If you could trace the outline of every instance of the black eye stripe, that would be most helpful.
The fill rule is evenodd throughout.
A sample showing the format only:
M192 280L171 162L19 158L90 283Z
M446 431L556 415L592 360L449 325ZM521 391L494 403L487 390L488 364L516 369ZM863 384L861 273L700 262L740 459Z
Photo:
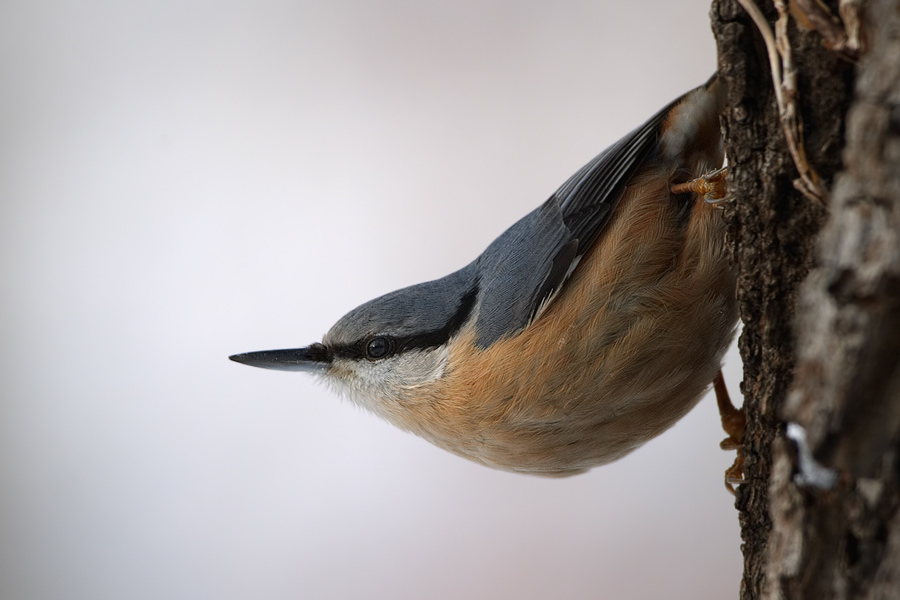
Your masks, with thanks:
M438 347L446 343L464 324L473 310L479 288L475 286L463 296L455 313L444 326L438 329L408 336L392 336L381 334L365 338L354 343L344 344L335 344L331 349L336 356L352 359L361 359L366 358L373 360L415 349L426 349ZM389 348L387 353L378 357L371 356L369 352L369 344L380 338L388 341Z

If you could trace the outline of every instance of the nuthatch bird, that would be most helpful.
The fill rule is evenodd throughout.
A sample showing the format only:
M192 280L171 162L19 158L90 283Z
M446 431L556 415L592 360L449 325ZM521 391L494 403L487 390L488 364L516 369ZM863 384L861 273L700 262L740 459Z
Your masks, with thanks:
M724 104L722 85L715 79L677 99L577 171L550 198L503 233L473 262L443 278L398 290L365 303L341 318L319 342L303 348L232 355L231 359L255 367L313 372L367 409L449 451L490 467L548 476L568 476L620 458L670 427L696 404L716 376L736 328L735 274L726 257L722 213L682 184L722 166L723 147L718 118Z

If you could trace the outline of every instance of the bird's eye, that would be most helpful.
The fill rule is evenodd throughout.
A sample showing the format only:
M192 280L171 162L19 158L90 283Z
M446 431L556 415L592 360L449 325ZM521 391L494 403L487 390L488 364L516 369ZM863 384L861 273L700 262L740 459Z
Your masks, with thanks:
M391 347L390 341L387 337L378 336L371 339L366 346L366 356L370 359L379 359L384 357L389 354Z

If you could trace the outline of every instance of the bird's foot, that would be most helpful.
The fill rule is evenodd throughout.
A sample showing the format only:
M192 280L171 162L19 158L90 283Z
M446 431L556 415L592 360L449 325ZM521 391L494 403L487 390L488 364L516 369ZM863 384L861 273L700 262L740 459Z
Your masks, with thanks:
M730 399L721 369L716 374L713 384L723 428L728 436L719 445L724 450L737 450L737 455L733 464L725 473L725 485L729 492L735 493L734 486L745 482L743 475L743 465L742 442L746 419L744 411L735 407Z
M706 203L717 205L733 200L733 197L726 194L726 178L728 171L728 167L723 167L718 169L687 182L674 185L670 188L672 192L677 194L684 193L692 193L700 195Z

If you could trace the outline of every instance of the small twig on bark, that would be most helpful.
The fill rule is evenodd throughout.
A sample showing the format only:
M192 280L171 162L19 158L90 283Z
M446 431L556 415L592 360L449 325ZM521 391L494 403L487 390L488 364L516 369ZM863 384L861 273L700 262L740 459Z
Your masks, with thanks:
M787 8L783 0L774 0L774 4L779 14L775 27L775 43L782 60L782 96L785 103L780 109L781 120L787 137L789 150L800 175L800 179L793 182L795 187L806 196L823 204L827 193L814 169L810 166L807 159L803 137L803 125L797 106L799 91L797 87L797 72L794 62L787 31L789 19Z
M774 3L779 13L775 35L754 0L738 0L756 25L766 45L778 110L788 147L800 178L794 181L794 186L807 197L824 206L827 193L814 169L809 165L806 155L802 132L803 128L802 120L797 109L797 99L799 95L796 82L796 70L794 66L787 31L788 16L786 6L782 0L775 0Z

